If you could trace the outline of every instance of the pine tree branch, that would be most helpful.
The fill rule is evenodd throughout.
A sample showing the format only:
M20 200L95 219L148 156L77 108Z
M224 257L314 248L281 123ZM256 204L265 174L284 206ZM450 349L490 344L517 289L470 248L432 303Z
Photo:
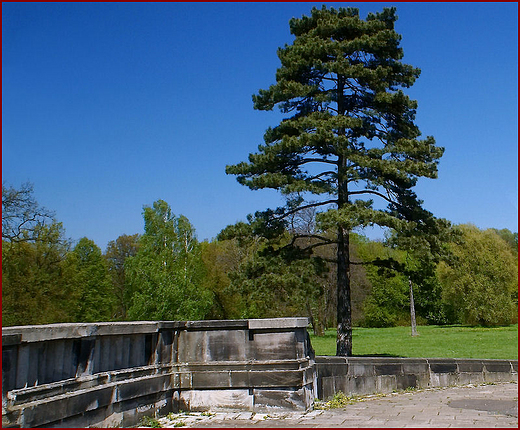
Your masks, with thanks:
M321 244L334 244L338 242L333 240L332 239L315 234L297 234L293 236L292 244L293 243L294 244L295 243L297 239L306 238L312 238L321 240L324 242Z
M361 261L356 262L352 261L349 262L349 264L356 265L367 265L374 264L376 260L372 260L374 261L365 262Z
M330 81L336 83L337 83L337 79L333 77L332 76L328 77L326 75L321 78L323 80Z
M334 200L329 200L321 202L313 203L307 205L301 206L285 213L283 215L276 217L272 217L277 220L283 219L293 214L298 212L298 211L310 208L322 206L330 204L337 204L337 199L332 199Z
M318 247L337 244L337 241L329 241L331 242L323 243L319 243L310 245L300 249L305 250L303 251L311 250Z
M376 195L382 198L388 202L393 204L397 203L390 198L391 197L385 196L385 195L374 190L364 190L362 191L355 191L349 192L349 196L350 195L371 194Z
M304 158L304 159L290 163L287 164L293 166L298 166L313 162L319 162L328 164L337 165L336 161L318 158Z
M321 177L321 176L328 175L333 175L337 173L334 171L326 171L319 174L309 178L310 181L315 180Z

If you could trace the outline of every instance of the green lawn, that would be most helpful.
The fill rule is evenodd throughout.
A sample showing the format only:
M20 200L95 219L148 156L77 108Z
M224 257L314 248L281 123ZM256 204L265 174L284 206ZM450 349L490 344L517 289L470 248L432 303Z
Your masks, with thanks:
M385 356L439 358L476 358L499 359L518 359L518 325L491 328L458 326L418 326L420 336L411 338L409 327L373 328L353 328L353 356ZM336 349L336 329L328 329L324 337L318 337L311 335L311 343L317 355L335 355Z

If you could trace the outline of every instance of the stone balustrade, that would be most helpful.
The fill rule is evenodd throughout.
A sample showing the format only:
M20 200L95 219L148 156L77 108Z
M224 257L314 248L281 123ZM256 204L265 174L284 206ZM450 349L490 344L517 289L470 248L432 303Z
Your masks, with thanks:
M286 318L282 319L176 322L140 322L42 325L4 328L2 334L3 427L44 427L134 426L143 415L167 414L171 411L228 408L262 411L277 408L307 409L314 399L314 358L307 332L308 318Z

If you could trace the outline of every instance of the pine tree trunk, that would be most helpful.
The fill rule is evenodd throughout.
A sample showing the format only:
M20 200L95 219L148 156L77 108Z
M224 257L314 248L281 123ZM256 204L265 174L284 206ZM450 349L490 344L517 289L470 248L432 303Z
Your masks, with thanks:
M336 356L352 356L352 329L351 306L350 275L349 238L349 231L345 229L343 225L338 225L337 244L337 345ZM347 160L341 153L338 157L338 210L348 204L348 187ZM344 103L344 97L345 77L338 74L337 100L338 106L338 115L344 115L346 110ZM338 131L338 136L345 136L345 129L341 127Z
M411 333L412 337L418 336L419 334L417 331L416 323L416 319L414 301L413 290L413 286L412 282L410 278L408 278L409 283L410 299L410 305L411 327Z
M351 309L350 279L349 256L349 239L348 232L344 232L343 228L339 226L338 233L337 272L337 347L336 356L352 356L352 332Z

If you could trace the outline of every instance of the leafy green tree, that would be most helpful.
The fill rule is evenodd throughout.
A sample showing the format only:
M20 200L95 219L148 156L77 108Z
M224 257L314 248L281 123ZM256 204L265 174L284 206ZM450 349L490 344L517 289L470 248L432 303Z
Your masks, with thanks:
M319 274L323 268L316 266L317 260L312 260L314 264L310 264L307 260L288 258L281 252L267 247L243 263L238 271L232 274L232 285L242 296L245 302L245 309L243 317L256 318L287 316L293 316L307 314L312 317L316 312L315 308L324 292L319 282Z
M124 267L127 258L131 257L136 255L139 247L139 234L129 235L124 234L120 236L114 241L109 242L104 255L108 265L108 270L111 276L115 294L117 301L116 314L116 319L126 320L128 307L133 293L130 288L126 280Z
M79 297L77 302L75 320L82 322L109 321L114 319L114 311L116 304L116 299L113 288L106 261L103 257L101 250L92 240L84 237L76 245L73 250L67 257L71 265L75 266L75 288L79 293Z
M39 205L34 196L32 184L23 184L19 190L3 185L2 202L2 326L55 323L75 321L73 311L77 298L77 292L73 283L74 271L66 258L70 248L70 241L66 239L63 225L55 220L52 212Z
M73 280L76 271L65 258L70 250L70 243L64 239L64 231L61 223L54 222L48 225L39 226L30 232L34 242L24 241L2 241L2 325L6 326L55 323L60 322L73 322L75 316L73 312L78 296Z
M354 228L372 225L395 228L412 219L421 203L412 189L419 177L436 178L437 163L444 150L436 146L433 137L419 140L420 132L414 122L417 103L404 94L400 87L411 87L421 71L401 62L403 51L399 45L401 37L393 28L397 18L395 8L386 8L380 13L370 13L365 20L360 18L358 8L327 9L324 5L322 9L313 8L310 15L291 19L289 23L294 42L277 51L282 66L277 70L275 84L253 96L255 110L271 110L277 105L288 116L276 127L268 129L264 136L265 143L259 146L259 152L249 155L249 161L226 167L226 173L237 175L238 182L252 189L272 188L280 191L289 198L286 207L265 212L266 226L273 232L282 231L288 217L301 210L318 207L317 226L318 231L334 231L335 237L312 235L324 245L336 244L337 287L337 356L352 355L351 278L351 258L349 252L349 235ZM386 210L375 207L373 199L388 205Z
M245 318L276 317L308 314L314 322L315 307L319 298L324 293L320 285L320 276L324 271L323 264L319 264L316 258L310 265L297 248L285 245L291 242L291 235L288 231L270 239L265 238L263 232L264 225L261 213L257 213L259 217L248 216L248 223L240 222L234 225L226 227L217 237L220 242L234 241L238 246L244 250L238 264L228 275L230 282L229 287L225 289L228 295L238 295L242 300L240 317Z
M238 270L240 265L246 256L248 251L247 247L240 247L235 239L228 240L216 240L202 243L201 255L205 268L205 276L203 282L204 288L212 292L214 299L213 305L209 312L208 318L213 319L234 319L239 318L244 314L243 309L241 296L237 293L231 293L229 288L231 283L230 274Z
M404 253L397 249L386 246L383 242L357 238L357 252L364 267L370 284L370 290L363 304L363 318L362 325L369 327L387 327L400 325L407 315L407 286L406 277L397 271L381 267L381 265L371 264L375 261L382 262L400 262L404 260Z
M489 325L497 325L508 324L516 320L518 309L518 272L517 257L506 242L492 229L482 231L472 225L462 225L458 227L463 232L462 243L451 243L450 247L455 259L452 264L441 262L438 269L438 275L443 288L443 298L446 302L451 304L458 318L459 322L468 324Z
M370 263L366 269L372 285L372 290L365 303L365 325L379 327L403 325L408 317L412 327L412 336L418 335L416 324L417 317L424 323L445 324L454 322L451 306L442 300L442 288L436 275L436 269L440 261L452 263L452 256L449 250L449 243L457 243L460 239L460 233L449 221L436 218L425 213L421 224L405 224L401 231L392 230L384 243L367 241L361 244L358 252L365 264ZM405 228L413 225L413 229Z
M516 232L512 232L508 229L492 229L496 233L510 246L513 252L517 255L518 255L518 233Z
M459 240L459 231L452 228L450 222L444 219L437 219L430 213L423 210L422 223L406 224L399 230L394 230L388 240L388 245L399 249L405 257L400 261L390 259L383 265L399 272L406 278L409 288L409 301L412 336L417 336L414 289L424 290L428 288L430 297L434 290L430 288L435 286L435 271L439 261L450 259L448 243Z
M125 265L126 279L134 292L128 314L129 319L146 320L169 320L204 319L212 305L213 298L211 292L203 288L204 266L201 256L201 247L195 236L195 231L187 218L183 216L176 217L167 203L159 199L150 207L145 207L143 213L146 230L139 240L139 249L136 255L127 259Z

